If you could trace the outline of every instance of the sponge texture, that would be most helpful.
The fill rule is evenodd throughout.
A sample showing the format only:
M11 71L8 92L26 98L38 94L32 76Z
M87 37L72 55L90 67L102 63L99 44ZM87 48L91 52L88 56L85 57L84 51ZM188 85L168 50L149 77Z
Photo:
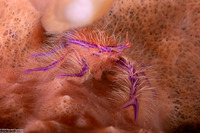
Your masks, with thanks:
M0 29L0 68L5 67L16 67L20 66L22 61L24 60L24 56L28 49L31 48L38 48L40 45L40 40L42 36L42 30L41 26L39 22L40 14L32 7L30 2L25 0L15 1L13 1L1 0L0 5L0 13L1 11L0 20L1 24Z

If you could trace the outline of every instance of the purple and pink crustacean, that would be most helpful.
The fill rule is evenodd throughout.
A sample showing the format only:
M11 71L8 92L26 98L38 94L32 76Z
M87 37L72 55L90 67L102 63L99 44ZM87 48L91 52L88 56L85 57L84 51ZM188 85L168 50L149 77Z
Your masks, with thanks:
M109 60L112 67L117 67L127 77L126 81L130 82L129 88L130 94L128 102L122 105L121 109L131 106L134 108L134 112L135 122L137 121L138 117L139 108L138 97L139 97L141 80L140 75L144 76L147 83L150 84L148 79L143 71L138 73L136 69L132 60L126 57L123 53L124 50L131 46L128 40L128 35L125 43L117 44L114 39L109 36L105 35L105 33L98 30L92 32L85 30L79 31L68 31L62 34L59 41L60 45L53 49L45 53L35 54L31 55L31 59L36 58L41 58L53 55L53 54L57 54L59 50L65 50L59 55L58 59L52 62L48 66L30 69L26 70L22 73L27 74L32 72L41 71L45 72L50 70L55 69L62 65L63 61L68 59L67 54L75 52L77 56L74 64L80 68L78 72L74 73L62 73L58 74L57 78L74 77L81 78L92 71L99 63L97 62L105 63ZM91 61L91 59L98 60L98 62ZM116 70L116 75L118 72Z

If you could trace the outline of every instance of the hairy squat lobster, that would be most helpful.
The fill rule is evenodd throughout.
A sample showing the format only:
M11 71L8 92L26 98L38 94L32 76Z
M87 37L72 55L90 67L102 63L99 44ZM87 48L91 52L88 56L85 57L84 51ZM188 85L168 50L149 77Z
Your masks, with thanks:
M133 105L135 117L135 123L137 120L139 107L139 103L138 98L142 91L146 89L146 87L142 87L142 84L145 82L150 85L150 83L143 71L137 70L135 66L133 66L137 63L128 58L123 53L124 50L131 46L128 40L128 33L125 43L117 44L115 36L109 36L103 31L97 29L91 30L87 28L83 28L83 29L64 32L61 37L58 38L58 42L59 46L57 46L49 51L45 53L33 54L30 58L42 58L51 57L52 61L48 66L25 70L23 74L27 74L32 72L41 71L45 72L56 68L59 69L60 74L56 77L61 78L67 77L70 78L81 78L85 81L90 73L93 77L97 79L101 78L102 71L108 69L112 69L116 73L114 83L117 83L117 85L127 91L128 90L130 95L128 101L120 108L122 109ZM69 71L68 70L66 74L66 67Z

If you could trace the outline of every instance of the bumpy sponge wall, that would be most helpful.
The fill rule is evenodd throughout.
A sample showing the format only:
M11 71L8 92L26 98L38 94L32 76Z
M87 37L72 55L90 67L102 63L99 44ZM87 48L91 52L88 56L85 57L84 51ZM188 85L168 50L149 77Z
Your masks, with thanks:
M32 7L30 2L25 0L15 1L13 1L1 0L0 5L0 14L1 12L0 19L0 50L0 68L5 67L15 67L20 66L20 65L24 58L25 53L26 53L29 48L38 48L42 33L42 29L40 24L39 22L40 14Z

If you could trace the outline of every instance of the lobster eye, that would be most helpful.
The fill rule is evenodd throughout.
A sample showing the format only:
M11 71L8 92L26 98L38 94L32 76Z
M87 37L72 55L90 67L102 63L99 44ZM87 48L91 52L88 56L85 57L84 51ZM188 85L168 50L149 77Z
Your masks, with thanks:
M128 41L126 44L127 47L130 47L131 45Z

